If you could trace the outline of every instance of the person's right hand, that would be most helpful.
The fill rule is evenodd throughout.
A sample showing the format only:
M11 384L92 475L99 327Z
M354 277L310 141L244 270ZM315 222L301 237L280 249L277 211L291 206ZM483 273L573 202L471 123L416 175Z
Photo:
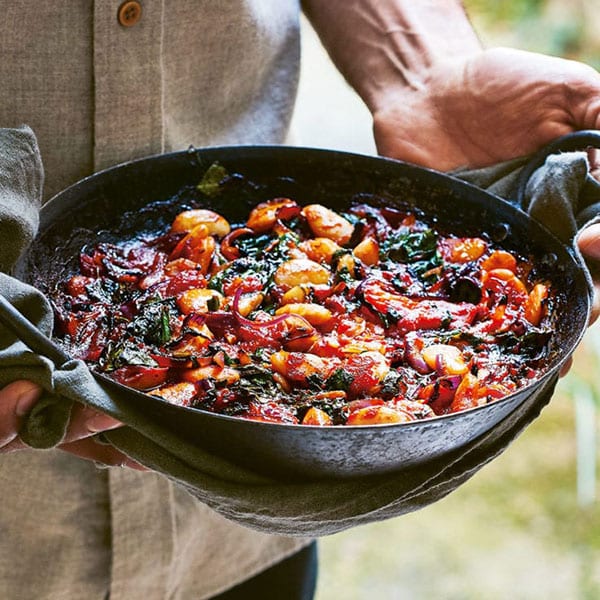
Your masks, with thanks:
M124 466L138 470L147 470L143 466L128 457L110 445L97 443L93 438L95 434L122 426L120 422L106 415L76 402L73 408L64 441L57 447L80 457L109 466ZM40 398L42 391L36 384L26 381L15 381L0 390L0 454L28 448L20 439L18 433L25 417Z

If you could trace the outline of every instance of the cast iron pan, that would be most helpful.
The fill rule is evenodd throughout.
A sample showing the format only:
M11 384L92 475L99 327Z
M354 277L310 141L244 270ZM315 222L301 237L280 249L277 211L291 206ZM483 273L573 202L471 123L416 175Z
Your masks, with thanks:
M540 379L504 399L464 412L413 423L357 427L323 427L262 423L171 405L161 399L121 386L101 375L95 377L126 394L130 401L204 448L262 472L297 477L343 477L385 473L450 453L491 429L553 378L579 342L588 322L590 298L586 280L571 248L558 241L551 233L514 206L475 187L441 173L390 160L332 151L297 148L260 146L211 148L173 153L130 162L92 176L63 191L42 208L39 234L13 274L51 296L58 282L76 272L81 246L118 239L141 231L152 232L166 226L183 208L202 205L218 210L233 223L243 221L251 206L273 197L288 196L301 204L320 203L339 210L358 198L378 205L417 207L438 217L438 221L458 234L475 234L485 231L503 240L504 247L524 253L532 252L547 265L548 274L565 294L553 325L555 332L551 347L550 370ZM194 188L208 167L216 160L231 173L241 173L247 178L234 179L217 198L200 202ZM60 364L65 360L64 352L43 338L36 340L21 328L25 341ZM3 320L14 328L29 323L14 312Z

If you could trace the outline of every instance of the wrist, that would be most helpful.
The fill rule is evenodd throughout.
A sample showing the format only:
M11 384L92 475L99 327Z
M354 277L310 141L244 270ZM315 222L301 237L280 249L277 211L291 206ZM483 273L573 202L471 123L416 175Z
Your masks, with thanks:
M479 49L467 55L462 55L450 58L438 58L431 64L420 69L410 83L406 82L404 78L395 77L387 80L386 84L376 84L370 87L363 98L374 118L378 115L384 115L391 110L395 112L403 112L406 119L412 121L415 117L415 111L419 111L422 119L424 115L432 115L436 113L439 104L448 105L458 94L463 95L464 88L473 88L468 66L472 61L472 57L483 54L483 50Z
M481 51L482 46L471 25L461 3L454 0L438 0L419 2L408 0L397 0L386 8L387 29L381 33L378 51L379 59L368 72L363 73L360 83L357 82L357 90L373 114L386 106L391 98L415 99L425 95L433 74L443 70L446 65L461 62L468 56Z
M386 0L379 2L368 0L304 0L305 9L333 60L373 113L378 111L390 96L413 95L426 87L432 68L450 59L459 59L481 50L481 45L459 0Z

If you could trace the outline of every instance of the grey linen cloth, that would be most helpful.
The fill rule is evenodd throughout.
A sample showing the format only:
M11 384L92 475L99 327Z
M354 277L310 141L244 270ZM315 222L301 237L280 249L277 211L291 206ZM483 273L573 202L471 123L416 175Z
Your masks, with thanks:
M226 517L245 525L265 532L304 536L320 536L335 533L350 527L393 517L419 509L447 495L504 450L540 412L550 399L556 380L552 380L491 431L451 454L393 474L292 483L263 476L184 441L176 433L134 407L117 393L106 389L94 379L82 361L71 360L56 368L46 359L31 352L8 331L0 326L0 386L21 378L32 380L44 386L45 395L27 417L20 434L27 444L42 451L61 443L73 401L83 402L120 420L127 426L103 434L106 440L136 460L181 485L193 495ZM14 130L0 130L0 269L0 292L47 335L52 333L52 312L49 304L40 292L6 274L21 251L31 239L37 224L37 208L41 194L41 163L33 134L27 127ZM530 212L551 227L564 242L571 242L582 224L576 218L589 204L592 208L583 215L587 221L593 214L593 203L599 199L598 188L589 175L585 152L552 156L530 181L528 199ZM484 170L460 172L458 176L507 198L514 198L517 173L525 160L517 160Z

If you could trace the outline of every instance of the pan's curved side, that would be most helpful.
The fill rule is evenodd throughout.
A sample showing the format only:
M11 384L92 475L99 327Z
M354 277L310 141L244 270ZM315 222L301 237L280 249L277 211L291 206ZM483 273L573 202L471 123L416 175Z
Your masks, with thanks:
M174 430L188 441L256 471L284 479L348 478L389 473L410 467L416 467L428 461L459 451L509 417L515 410L537 402L538 397L529 389L514 394L502 402L497 402L474 410L425 421L403 424L399 426L328 427L269 424L248 420L243 420L170 405L142 393L129 391L127 401L133 402L157 421ZM544 379L544 385L553 388L556 380L556 374ZM118 388L123 387L107 380L108 384Z

